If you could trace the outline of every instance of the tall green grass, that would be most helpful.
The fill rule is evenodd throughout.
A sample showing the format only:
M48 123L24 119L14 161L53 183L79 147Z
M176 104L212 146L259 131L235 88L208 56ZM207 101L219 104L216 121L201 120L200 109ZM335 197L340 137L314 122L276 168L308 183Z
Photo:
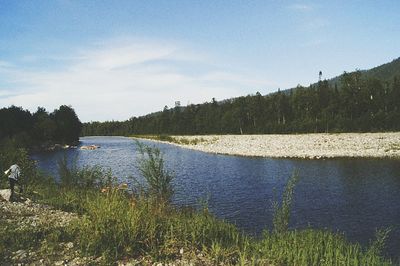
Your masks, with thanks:
M137 163L137 167L139 171L144 178L146 182L145 186L142 187L142 191L149 196L154 197L161 201L169 202L173 194L173 184L172 186L173 175L165 168L163 155L160 150L154 147L146 146L136 141L140 156Z
M62 187L90 189L95 189L104 187L109 186L116 182L116 178L112 176L111 169L104 169L100 166L96 165L92 166L88 166L78 167L77 157L73 158L69 161L67 156L65 153L64 156L60 157L57 162L58 168L58 172L60 179L60 186Z
M256 244L260 252L260 257L269 258L269 260L279 265L357 265L391 265L390 261L385 259L381 256L380 251L371 246L370 248L364 249L358 244L349 243L344 236L337 233L332 233L325 230L320 230L307 229L303 230L296 230L280 233L272 232L274 233L264 232L263 238L260 242Z
M273 222L274 229L273 230L277 233L285 233L288 229L290 217L290 213L293 200L293 196L295 187L299 179L299 176L297 172L294 172L292 176L289 179L285 187L282 197L281 204L275 199L272 204L274 209Z

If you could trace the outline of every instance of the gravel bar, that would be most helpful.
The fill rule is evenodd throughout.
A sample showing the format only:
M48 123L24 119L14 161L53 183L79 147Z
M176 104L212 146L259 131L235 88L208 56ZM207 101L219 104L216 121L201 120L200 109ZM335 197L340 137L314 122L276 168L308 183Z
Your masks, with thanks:
M276 158L295 158L312 159L335 158L400 158L400 132L391 132L389 133L336 133L328 134L324 133L310 134L288 134L244 135L217 135L195 136L171 136L175 140L172 144L182 147L205 152L219 154Z

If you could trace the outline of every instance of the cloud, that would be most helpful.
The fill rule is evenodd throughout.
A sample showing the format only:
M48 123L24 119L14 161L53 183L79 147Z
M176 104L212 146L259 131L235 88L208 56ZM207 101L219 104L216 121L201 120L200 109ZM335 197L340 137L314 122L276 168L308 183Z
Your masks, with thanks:
M305 4L301 4L297 3L298 4L293 4L288 6L289 9L299 11L305 12L308 11L312 11L314 9L313 6Z
M12 66L14 65L9 62L0 60L0 71L3 70L3 71L9 68L14 67Z
M207 56L179 44L144 40L119 40L94 44L78 49L73 54L65 55L51 56L52 60L56 61L57 69L47 65L40 65L40 60L33 55L28 57L37 59L36 67L26 68L15 66L9 63L0 62L0 76L7 83L0 83L0 106L18 105L33 111L39 106L43 106L50 111L63 104L72 105L82 121L107 120L120 120L161 110L165 105L172 106L176 100L183 104L209 102L211 98L224 99L245 94L243 89L259 89L272 85L267 79L245 74L234 70L224 69L210 63Z
M304 42L302 45L304 47L318 47L326 43L326 41L322 39L312 39L314 40L309 40Z

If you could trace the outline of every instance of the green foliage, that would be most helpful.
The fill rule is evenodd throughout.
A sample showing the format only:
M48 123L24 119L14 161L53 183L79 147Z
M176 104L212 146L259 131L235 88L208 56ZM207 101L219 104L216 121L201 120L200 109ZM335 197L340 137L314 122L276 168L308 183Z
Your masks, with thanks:
M70 106L62 105L52 113L52 117L53 117L56 124L55 137L56 139L61 141L61 143L73 143L78 141L82 126L82 125L75 112Z
M180 249L184 248L185 252L201 250L213 254L212 243L219 243L221 256L228 256L227 250L234 249L240 235L233 226L218 221L208 215L189 211L180 212L167 205L160 204L152 199L140 197L136 198L129 198L116 187L103 194L99 194L85 202L86 215L74 225L76 231L79 236L81 249L88 254L103 255L110 261L123 257L132 257L149 256L157 260L170 260L177 257Z
M32 141L29 135L29 133L32 127L33 122L31 113L27 110L24 110L20 107L12 106L8 108L4 108L0 109L0 143L4 139L9 138L13 138L23 145L29 145Z
M18 164L21 169L21 174L19 178L19 182L24 186L24 190L30 190L33 185L38 182L41 177L36 168L34 161L30 159L28 154L26 150L22 148L16 148L13 144L9 143L0 147L0 173L1 177L0 182L1 187L5 187L8 186L7 182L7 178L4 177L4 171L8 169L12 164Z
M82 125L74 111L71 107L63 105L50 114L43 108L39 107L35 113L31 114L28 110L24 110L20 107L11 106L11 107L0 109L0 145L8 145L10 142L14 147L21 148L39 148L43 146L48 146L55 143L62 144L74 144L78 141Z
M106 172L101 166L84 166L80 168L77 165L77 158L75 158L69 162L66 154L62 157L58 159L58 174L59 172L61 186L66 187L78 187L83 189L96 188L101 188L105 187L110 186L115 182L115 178L112 177L111 171L109 168Z
M260 257L268 258L274 265L314 265L318 266L327 265L325 266L334 265L380 265L391 265L393 264L376 253L369 250L363 250L359 244L352 244L347 241L344 236L326 231L307 229L303 230L288 231L283 233L270 233L265 230L263 238L257 245L257 249L260 250Z
M298 181L299 177L298 173L296 171L289 179L286 185L283 193L282 200L280 204L275 200L273 204L274 213L273 220L274 231L279 234L280 233L285 233L288 229L290 214L293 198L294 189Z
M376 231L375 239L371 244L367 252L372 257L377 257L383 255L382 252L384 250L385 246L385 244L388 238L391 231L391 228L383 228L385 229L380 229Z
M172 183L173 179L173 175L165 169L164 160L163 155L160 150L154 147L146 146L137 141L137 146L141 157L139 158L137 163L137 167L139 171L144 178L146 182L146 186L144 188L145 193L162 201L169 202L173 194L173 187Z

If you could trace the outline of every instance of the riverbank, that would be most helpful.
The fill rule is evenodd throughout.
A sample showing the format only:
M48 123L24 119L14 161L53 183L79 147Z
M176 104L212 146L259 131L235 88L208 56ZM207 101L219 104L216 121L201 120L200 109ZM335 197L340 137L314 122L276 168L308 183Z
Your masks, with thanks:
M273 228L266 228L262 236L256 239L245 234L234 225L214 217L208 210L207 205L200 209L171 205L168 199L170 195L166 189L172 181L163 166L164 161L159 150L148 147L142 147L142 159L139 164L149 187L131 191L126 184L119 184L111 173L95 166L80 168L68 165L67 160L62 160L58 163L60 178L58 183L53 177L46 177L33 169L23 193L19 195L17 202L0 202L0 254L3 264L43 265L322 265L336 265L345 261L349 265L392 265L391 261L382 256L385 241L388 237L389 231L378 231L376 238L366 247L348 241L343 234L333 233L328 230L306 229L292 230L288 227L293 190L298 177L294 175L290 178L282 196L283 200L274 204ZM21 152L19 160L23 173L28 173L28 160L26 152ZM0 182L0 189L7 185ZM7 196L11 193L0 193ZM158 177L154 183L154 176Z
M348 133L326 134L320 133L316 134L276 135L217 135L195 136L135 136L135 138L144 138L169 143L185 148L211 153L231 155L277 158L290 158L313 159L336 158L400 158L400 132L391 132L389 133Z
M120 266L133 265L173 266L194 265L335 265L345 261L347 265L392 265L391 261L381 256L382 246L388 234L381 231L369 247L364 249L358 244L348 242L343 235L325 230L306 229L302 230L287 230L284 212L277 214L279 218L274 222L277 227L272 231L266 230L261 239L256 240L243 234L233 225L216 219L205 210L179 209L147 199L134 199L126 197L125 193L118 188L113 188L106 193L92 191L85 195L81 195L82 191L71 188L60 190L60 200L56 205L68 206L71 200L77 201L82 212L68 212L53 206L55 199L45 199L50 205L33 201L15 202L0 201L0 256L6 265L116 265Z
M0 196L0 224L1 222L0 237L1 241L0 248L0 253L3 257L2 263L9 265L85 265L94 261L93 258L85 257L81 256L77 247L72 241L65 236L65 232L71 223L78 219L78 214L58 210L48 205L33 202L29 199L19 198L18 202L10 202ZM1 192L7 192L6 189ZM8 193L2 193L3 196ZM60 238L61 234L64 237Z

